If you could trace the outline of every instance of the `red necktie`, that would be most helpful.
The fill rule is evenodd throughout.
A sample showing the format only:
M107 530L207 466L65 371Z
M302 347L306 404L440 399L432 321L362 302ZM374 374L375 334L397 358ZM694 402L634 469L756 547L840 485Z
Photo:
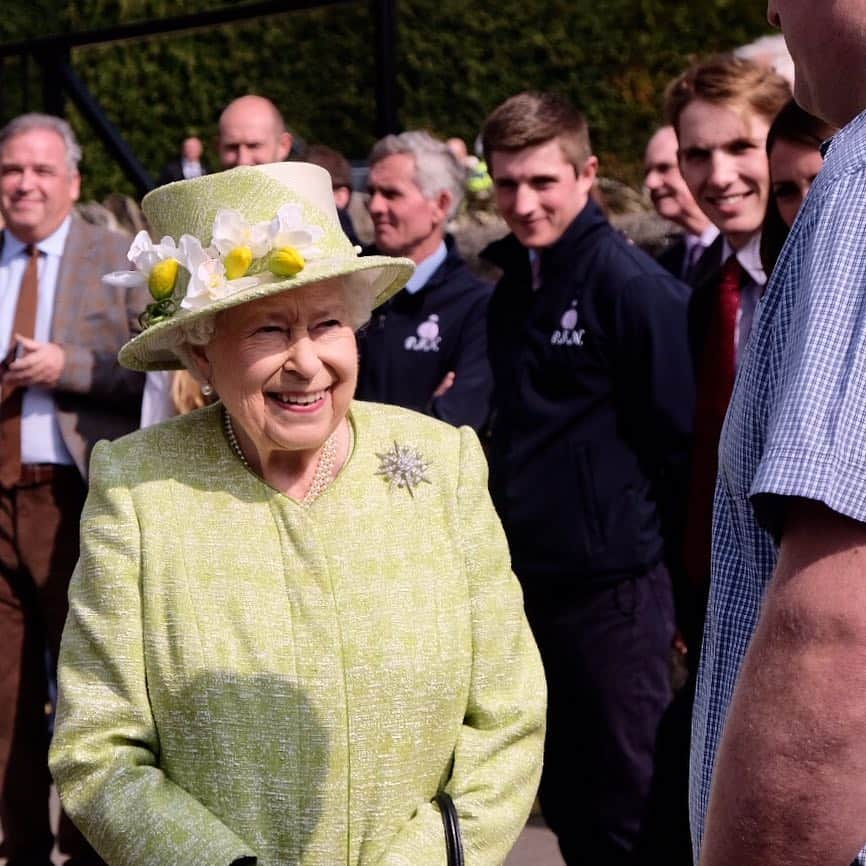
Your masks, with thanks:
M712 508L718 464L718 449L721 430L732 392L736 369L736 355L735 336L743 269L733 254L723 266L716 296L716 303L707 332L697 386L688 512L684 548L684 564L689 577L698 585L704 585L709 578L712 528Z
M24 388L7 389L0 381L0 486L11 487L19 480L21 472L21 417ZM21 282L12 334L12 340L15 334L33 338L35 326L38 295L38 268L39 250L33 245L29 245L26 250L29 260ZM14 343L10 348L9 360L14 359Z

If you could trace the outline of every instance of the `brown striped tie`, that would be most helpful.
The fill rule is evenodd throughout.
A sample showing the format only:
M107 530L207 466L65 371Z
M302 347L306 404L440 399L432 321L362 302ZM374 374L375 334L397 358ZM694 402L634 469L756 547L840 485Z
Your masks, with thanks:
M0 381L0 485L7 488L14 486L21 476L21 418L24 388L6 389ZM38 295L38 269L39 251L35 245L30 245L25 249L29 259L21 284L11 338L16 334L27 337L33 337L35 326ZM10 346L10 361L14 356L15 346L13 342Z

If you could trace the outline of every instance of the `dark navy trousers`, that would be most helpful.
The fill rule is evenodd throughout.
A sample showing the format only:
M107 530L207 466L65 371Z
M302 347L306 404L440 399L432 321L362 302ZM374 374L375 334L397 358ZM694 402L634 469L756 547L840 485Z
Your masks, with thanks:
M653 755L659 721L671 699L670 659L675 624L671 584L666 568L659 564L648 572L601 588L587 588L577 578L572 586L541 586L522 574L526 612L544 663L548 686L548 725L540 793L541 806L548 826L555 832L567 866L617 866L635 863L634 853L653 773Z

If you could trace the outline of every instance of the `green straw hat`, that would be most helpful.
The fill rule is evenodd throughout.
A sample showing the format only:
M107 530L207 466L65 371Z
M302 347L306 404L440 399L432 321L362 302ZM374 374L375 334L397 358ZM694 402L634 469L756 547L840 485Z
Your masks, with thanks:
M141 315L142 332L121 348L119 359L122 366L141 371L179 368L183 365L175 352L184 326L231 307L333 278L347 278L350 290L367 293L372 308L384 302L406 284L414 269L412 260L385 256L361 256L339 227L329 174L321 167L305 163L280 163L243 167L159 187L143 198L142 209L160 243L153 243L147 232L138 233L127 256L137 270L110 273L102 279L110 283L125 286L147 284L155 300Z

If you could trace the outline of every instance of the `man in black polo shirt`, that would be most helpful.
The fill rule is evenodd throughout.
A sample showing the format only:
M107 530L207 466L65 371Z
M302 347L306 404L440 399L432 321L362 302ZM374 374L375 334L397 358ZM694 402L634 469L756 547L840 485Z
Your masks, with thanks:
M359 334L360 365L357 398L389 403L426 413L456 425L466 424L480 431L487 421L492 384L486 349L486 314L491 288L470 272L445 229L448 219L455 213L463 196L464 174L448 147L425 132L414 131L385 137L375 145L369 157L368 207L375 231L375 244L365 252L410 257L416 264L416 270L406 287L388 302L376 310L369 325Z
M502 103L485 122L483 140L498 207L513 233L489 246L483 255L504 270L490 304L488 338L494 381L490 487L509 540L514 568L523 585L527 613L544 661L549 687L548 733L540 794L543 811L568 864L631 864L652 774L652 753L659 719L670 699L669 663L674 617L667 553L678 549L693 403L693 385L686 326L688 288L613 230L590 195L597 169L584 118L565 101L549 94L523 93Z

